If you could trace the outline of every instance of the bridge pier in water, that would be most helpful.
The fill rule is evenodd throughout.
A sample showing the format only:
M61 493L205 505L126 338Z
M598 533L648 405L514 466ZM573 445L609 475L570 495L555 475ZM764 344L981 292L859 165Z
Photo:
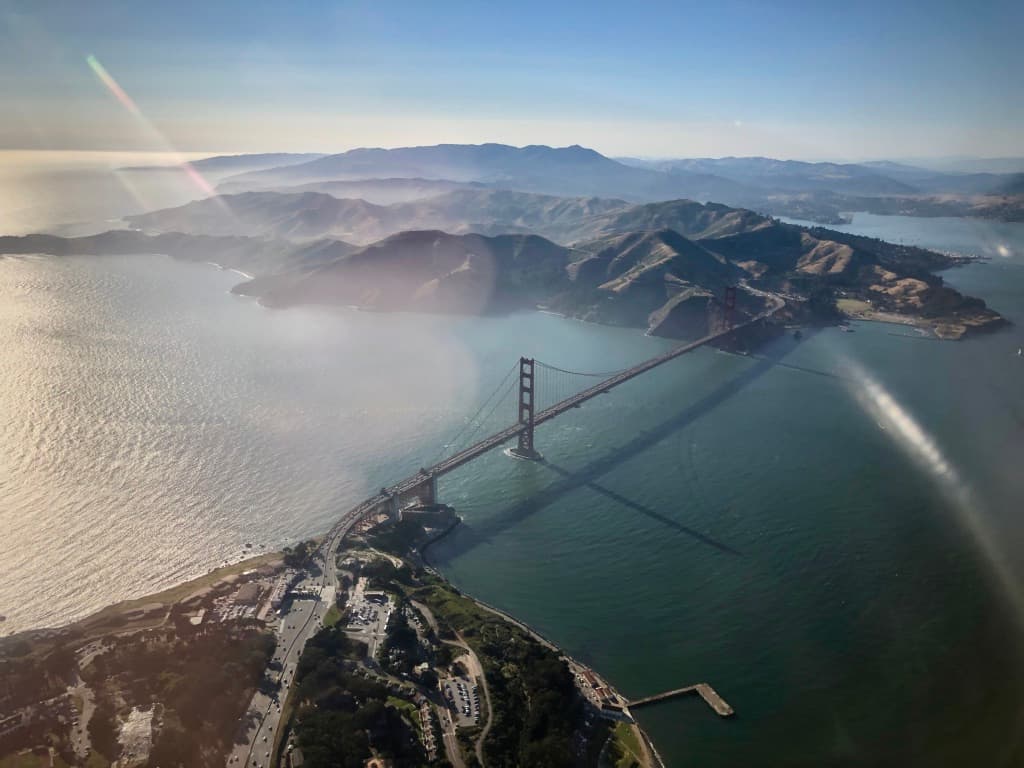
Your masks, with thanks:
M509 449L508 454L516 458L536 461L542 458L541 454L534 449L535 404L535 360L531 358L521 357L519 364L518 424L524 428L518 433L516 447Z
M385 488L380 492L386 499L381 506L386 508L387 514L395 521L399 520L401 509L411 504L433 505L437 503L437 475L422 469L416 477L419 482L396 492Z

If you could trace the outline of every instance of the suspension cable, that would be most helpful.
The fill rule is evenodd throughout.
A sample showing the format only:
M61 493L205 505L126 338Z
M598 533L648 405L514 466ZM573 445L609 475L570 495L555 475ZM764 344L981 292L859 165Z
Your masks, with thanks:
M488 421L494 413L497 408L505 402L505 393L510 392L515 384L519 383L515 380L511 380L507 384L503 393L499 398L495 400L490 410L486 416L478 422L476 427L469 434L467 440L470 444L476 434Z
M483 402L475 414L463 424L457 433L449 440L442 443L441 452L438 457L442 458L446 449L451 446L456 445L463 437L465 432L478 418L483 411L491 402L499 392L503 392L510 377L518 368L518 362L510 369L492 392L490 396ZM479 421L473 431L479 428L480 424Z
M565 374L587 377L595 377L606 378L623 372L630 369L629 367L612 371L598 372L583 372L568 370L547 364L540 361L535 361L535 365L554 371Z
M470 441L491 417L504 400L507 393L517 381L513 377L518 368L517 362L506 374L489 396L481 405L473 416L466 420L455 435L443 444L437 460L439 460L458 451L447 451L456 447L464 441ZM568 377L607 378L624 372L630 368L599 372L584 372L565 369L535 359L534 364L539 368L535 395L541 410L546 406L540 402L549 392L554 398L553 403L560 402L575 393ZM490 406L490 410L481 418L481 414Z

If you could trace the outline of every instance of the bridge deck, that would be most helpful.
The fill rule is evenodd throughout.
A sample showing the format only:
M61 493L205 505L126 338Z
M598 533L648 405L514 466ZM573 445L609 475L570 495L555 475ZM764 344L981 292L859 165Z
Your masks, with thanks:
M726 336L760 319L759 317L730 329L711 334L689 343L675 348L618 373L536 414L534 418L534 425L538 426L591 399L662 364ZM498 446L514 438L526 428L523 424L515 424L444 460L427 469L428 474L443 475L456 469Z
M379 507L389 502L392 497L408 493L432 476L439 476L453 471L489 451L517 437L527 426L517 423L488 437L415 475L407 478L386 489L386 493L376 494L345 514L331 530L330 535L344 537L356 522ZM618 373L536 414L534 418L534 426L538 426L579 405L611 389L675 358L715 341L768 316L772 312L766 312L732 328L718 332L672 349Z

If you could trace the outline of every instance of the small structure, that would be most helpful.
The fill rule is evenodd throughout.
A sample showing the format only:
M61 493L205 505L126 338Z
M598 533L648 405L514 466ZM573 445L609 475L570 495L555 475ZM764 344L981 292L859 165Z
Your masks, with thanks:
M249 582L241 586L235 596L235 602L245 605L254 605L258 600L260 592L260 588L258 584L254 582Z
M414 520L425 526L432 527L440 527L453 521L455 517L455 509L447 504L415 502L399 510L399 521Z
M281 606L290 589L291 589L298 578L298 573L289 568L275 584L272 590L270 598L270 605L273 610L278 610Z
M628 702L629 708L635 708L682 695L696 693L721 717L731 717L735 712L722 697L708 683L698 683L693 685L664 692Z

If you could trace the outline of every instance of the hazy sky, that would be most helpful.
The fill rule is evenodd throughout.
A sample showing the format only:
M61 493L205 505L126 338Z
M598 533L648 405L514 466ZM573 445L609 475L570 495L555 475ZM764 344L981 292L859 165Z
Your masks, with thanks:
M691 2L447 2L443 0L347 2L292 0L287 2L0 0L0 148L220 151L341 151L354 147L466 142L584 144L610 155L673 156L765 155L806 158L904 157L953 154L1024 155L1024 2L1017 0L787 2L723 0ZM116 81L136 106L115 97L100 68Z

